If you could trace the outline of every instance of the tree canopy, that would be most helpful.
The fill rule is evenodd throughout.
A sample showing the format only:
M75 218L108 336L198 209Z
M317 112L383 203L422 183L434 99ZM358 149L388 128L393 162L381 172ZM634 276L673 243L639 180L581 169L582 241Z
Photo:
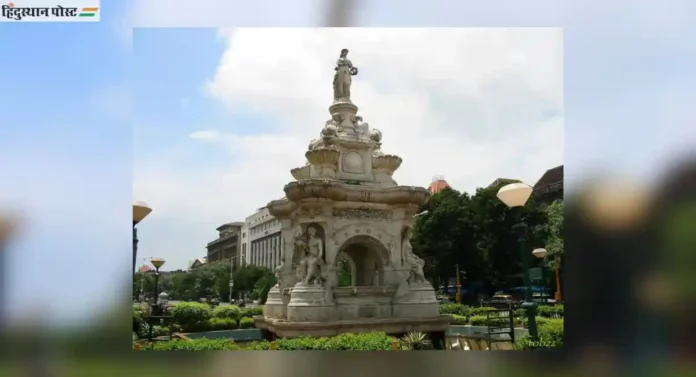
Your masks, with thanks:
M498 190L504 183L491 187L478 189L474 195L447 188L433 195L422 209L429 211L415 220L412 244L415 252L425 260L426 264L424 272L437 288L443 286L455 275L455 265L465 272L467 280L481 283L490 290L507 287L510 275L521 273L522 262L516 235L511 228L522 218L527 224L528 230L526 247L529 251L530 262L535 263L530 253L535 247L545 247L549 231L548 214L530 198L525 207L511 209L504 205L496 196Z

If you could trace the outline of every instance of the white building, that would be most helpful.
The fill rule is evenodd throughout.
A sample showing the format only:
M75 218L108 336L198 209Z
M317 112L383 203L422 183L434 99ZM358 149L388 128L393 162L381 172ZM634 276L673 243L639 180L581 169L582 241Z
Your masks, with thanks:
M249 228L249 224L245 219L245 222L241 229L241 241L240 262L240 266L246 265L250 263L249 253L250 247Z
M243 238L245 241L242 246L242 254L245 254L246 262L255 265L265 267L273 271L279 264L282 252L281 227L280 221L269 214L268 210L265 207L258 210L252 215L246 218L243 234L247 233Z

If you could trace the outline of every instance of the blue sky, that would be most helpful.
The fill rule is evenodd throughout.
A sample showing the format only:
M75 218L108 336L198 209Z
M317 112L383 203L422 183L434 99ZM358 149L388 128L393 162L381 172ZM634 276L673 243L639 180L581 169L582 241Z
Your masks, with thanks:
M126 2L102 1L102 22L93 24L0 24L4 52L0 65L0 100L4 110L0 128L0 172L3 184L0 193L0 207L22 210L25 226L12 245L2 273L8 272L10 309L15 313L46 306L54 314L50 321L65 322L78 315L90 315L94 305L107 305L130 278L130 225L134 155L150 160L167 156L166 163L185 170L195 170L200 163L225 165L232 156L225 150L188 142L188 135L200 129L218 129L244 136L279 128L277 117L259 115L240 107L231 110L204 90L205 81L212 79L226 45L213 29L181 30L137 30L133 46L128 43L126 24L175 26L180 21L175 0L156 14L146 10L161 3L144 0L138 9ZM693 145L696 118L692 110L696 79L693 66L696 55L695 3L677 0L657 2L577 2L572 7L563 2L493 2L437 1L427 4L407 0L396 10L381 2L364 3L354 22L364 25L421 26L443 23L453 26L564 25L564 74L565 160L567 181L578 182L600 164L650 179L679 151ZM208 26L263 25L263 1L234 12L212 12L216 15L188 15L189 21ZM322 15L315 2L299 2L282 9L285 23L308 24ZM143 226L142 233L183 232L188 225L165 222ZM256 11L257 17L243 19Z

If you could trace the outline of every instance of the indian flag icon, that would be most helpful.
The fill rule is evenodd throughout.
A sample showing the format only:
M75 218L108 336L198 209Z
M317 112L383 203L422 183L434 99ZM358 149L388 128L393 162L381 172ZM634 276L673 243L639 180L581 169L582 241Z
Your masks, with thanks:
M88 8L82 8L81 12L77 15L80 17L92 17L96 16L97 13L99 8L95 7L92 7Z

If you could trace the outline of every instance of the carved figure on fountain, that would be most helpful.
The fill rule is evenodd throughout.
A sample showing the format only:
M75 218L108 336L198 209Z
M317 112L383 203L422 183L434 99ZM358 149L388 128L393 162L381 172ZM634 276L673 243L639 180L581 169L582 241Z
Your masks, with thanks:
M295 243L297 252L299 250L300 260L297 269L298 280L304 285L308 285L312 283L319 285L323 284L322 268L324 265L324 243L322 238L317 234L317 230L314 225L308 226L305 234L300 234L297 238Z
M412 231L411 227L406 227L403 232L402 247L402 263L410 268L409 276L407 281L409 285L414 284L425 284L427 282L424 276L423 268L425 263L423 260L413 253L410 239L412 236Z

